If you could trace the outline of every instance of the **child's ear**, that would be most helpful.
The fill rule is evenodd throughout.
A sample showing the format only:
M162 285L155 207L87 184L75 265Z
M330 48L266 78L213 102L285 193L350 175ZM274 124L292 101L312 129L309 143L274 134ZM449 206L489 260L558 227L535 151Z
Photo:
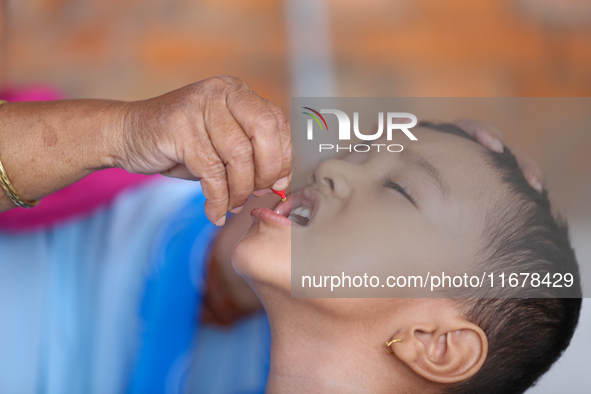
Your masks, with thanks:
M391 345L391 350L399 359L407 364L414 372L431 381L441 383L455 383L469 378L479 371L487 356L488 346L486 335L480 327L462 319L453 319L439 326L432 324L420 324L408 327L397 335L402 341Z

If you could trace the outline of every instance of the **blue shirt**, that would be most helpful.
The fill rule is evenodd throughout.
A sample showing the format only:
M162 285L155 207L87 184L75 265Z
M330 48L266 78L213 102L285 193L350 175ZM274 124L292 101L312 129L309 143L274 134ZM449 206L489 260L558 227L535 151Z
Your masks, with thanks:
M206 220L203 210L204 198L198 183L168 179L162 179L122 193L114 202L90 215L49 229L20 234L0 233L0 392L5 393L178 393L182 392L241 393L263 392L268 372L270 335L266 317L263 313L246 319L229 329L201 326L199 320L207 253L217 229Z

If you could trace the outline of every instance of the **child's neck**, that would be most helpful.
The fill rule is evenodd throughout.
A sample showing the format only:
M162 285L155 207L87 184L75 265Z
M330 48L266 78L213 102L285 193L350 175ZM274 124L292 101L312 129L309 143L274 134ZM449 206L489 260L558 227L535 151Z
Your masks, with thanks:
M274 319L270 316L272 332L271 366L267 386L267 393L337 392L341 393L390 392L405 392L401 390L396 391L397 387L402 388L396 381L397 376L394 364L387 353L385 346L377 341L369 342L367 333L363 335L350 329L351 324L328 322L315 314L311 316L308 314L295 319L293 313L288 317L283 316ZM358 327L361 331L364 327Z

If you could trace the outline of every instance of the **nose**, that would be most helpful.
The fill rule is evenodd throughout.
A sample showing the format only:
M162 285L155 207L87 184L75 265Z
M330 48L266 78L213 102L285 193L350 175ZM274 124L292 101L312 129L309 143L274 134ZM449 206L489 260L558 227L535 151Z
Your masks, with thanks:
M311 185L316 184L320 191L339 198L346 198L351 194L354 172L354 164L342 160L332 159L323 161L320 165L317 166L312 175L311 174L307 182Z

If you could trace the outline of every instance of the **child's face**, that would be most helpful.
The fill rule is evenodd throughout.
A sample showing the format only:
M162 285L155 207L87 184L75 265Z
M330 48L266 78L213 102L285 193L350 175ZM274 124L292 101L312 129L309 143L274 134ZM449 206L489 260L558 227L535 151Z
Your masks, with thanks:
M460 137L422 128L414 128L418 141L410 142L402 135L399 140L377 142L403 144L403 153L352 153L339 160L328 160L321 163L315 170L308 189L293 192L291 211L305 200L297 195L309 196L314 203L304 201L304 205L314 205L310 221L304 226L267 220L264 215L255 218L253 225L234 251L234 264L238 272L254 285L263 284L289 291L292 259L294 264L302 264L320 273L323 267L337 267L333 272L355 275L365 273L381 277L382 282L389 275L425 275L429 272L467 272L477 259L486 213L503 191L498 175L486 163L483 153L485 149L476 143ZM392 297L404 295L389 288Z

